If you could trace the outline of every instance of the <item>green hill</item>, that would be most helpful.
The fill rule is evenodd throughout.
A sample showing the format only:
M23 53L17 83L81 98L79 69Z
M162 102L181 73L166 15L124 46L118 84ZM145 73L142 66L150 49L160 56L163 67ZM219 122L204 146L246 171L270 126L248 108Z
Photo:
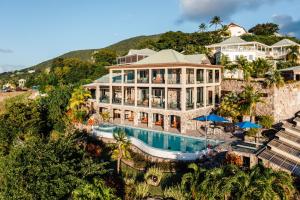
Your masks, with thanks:
M133 49L138 48L140 43L147 40L158 40L160 35L161 34L156 34L158 35L143 36L139 36L120 41L120 42L111 45L104 48L110 49L116 51L118 55L122 55L127 53L129 49ZM38 70L42 70L46 68L51 67L52 61L57 58L77 58L83 61L91 61L91 56L94 51L98 50L100 49L88 49L84 50L80 50L72 51L52 59L43 62L29 68L23 70L33 69Z

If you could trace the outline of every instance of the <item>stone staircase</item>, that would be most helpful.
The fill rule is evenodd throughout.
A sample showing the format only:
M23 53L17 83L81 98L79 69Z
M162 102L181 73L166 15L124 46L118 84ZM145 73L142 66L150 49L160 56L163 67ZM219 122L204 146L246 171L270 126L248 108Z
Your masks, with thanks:
M296 117L293 121L297 124L295 125L288 123L283 125L284 130L281 131L276 134L276 138L271 141L267 144L267 148L261 152L257 155L263 162L267 166L278 169L281 169L290 173L297 176L300 176L300 117Z

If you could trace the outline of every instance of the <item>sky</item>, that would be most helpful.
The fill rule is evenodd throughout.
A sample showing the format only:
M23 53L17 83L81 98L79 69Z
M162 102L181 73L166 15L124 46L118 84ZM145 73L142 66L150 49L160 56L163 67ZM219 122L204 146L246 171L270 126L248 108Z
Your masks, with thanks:
M300 37L300 0L0 0L0 72L9 71L31 66L73 50L96 48L101 48L127 38L142 35L148 35L172 31L196 32L199 24L203 22L208 23L211 17L216 15L221 17L224 23L234 22L243 26L248 29L259 23L274 22L280 25L281 33L288 34Z

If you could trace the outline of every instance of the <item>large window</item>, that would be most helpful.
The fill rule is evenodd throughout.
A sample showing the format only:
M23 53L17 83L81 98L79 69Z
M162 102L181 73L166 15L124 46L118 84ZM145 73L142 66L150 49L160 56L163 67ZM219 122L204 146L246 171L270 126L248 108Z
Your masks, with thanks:
M213 70L207 70L207 79L208 83L213 83Z
M112 82L115 83L121 83L122 81L122 71L120 70L115 70L114 72L113 70L112 77Z
M137 79L137 82L140 83L149 83L149 71L148 69L146 70L137 70L137 77L138 75Z
M181 69L168 69L168 84L180 84Z
M197 90L197 98L196 107L199 108L204 106L204 88L202 87L198 87Z
M164 74L165 76L165 69L153 69L152 72L152 83L159 84L165 83Z
M218 83L220 82L220 70L215 70L215 82Z
M186 91L186 109L189 110L194 108L194 102L193 98L194 88L187 88Z
M186 69L186 77L187 75L186 79L186 83L189 84L194 84L195 82L195 80L194 69Z
M204 81L204 69L197 69L196 74L196 80L198 84L201 83L205 82Z
M135 71L133 70L125 70L124 73L124 82L127 83L134 83L135 81Z

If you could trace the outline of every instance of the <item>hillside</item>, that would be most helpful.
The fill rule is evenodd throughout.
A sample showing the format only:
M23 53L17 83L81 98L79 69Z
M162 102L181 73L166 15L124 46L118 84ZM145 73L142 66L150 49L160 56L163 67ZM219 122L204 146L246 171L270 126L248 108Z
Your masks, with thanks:
M120 41L120 42L111 45L104 48L110 49L116 51L118 55L122 55L126 53L129 49L133 49L138 48L138 45L142 42L146 40L156 40L159 38L160 34L156 34L158 35L143 36L139 36ZM52 59L43 62L29 68L23 70L33 69L38 70L42 70L46 68L51 66L53 60L57 58L77 58L83 61L91 61L91 56L94 51L98 50L100 49L88 49L84 50L80 50L72 51Z

